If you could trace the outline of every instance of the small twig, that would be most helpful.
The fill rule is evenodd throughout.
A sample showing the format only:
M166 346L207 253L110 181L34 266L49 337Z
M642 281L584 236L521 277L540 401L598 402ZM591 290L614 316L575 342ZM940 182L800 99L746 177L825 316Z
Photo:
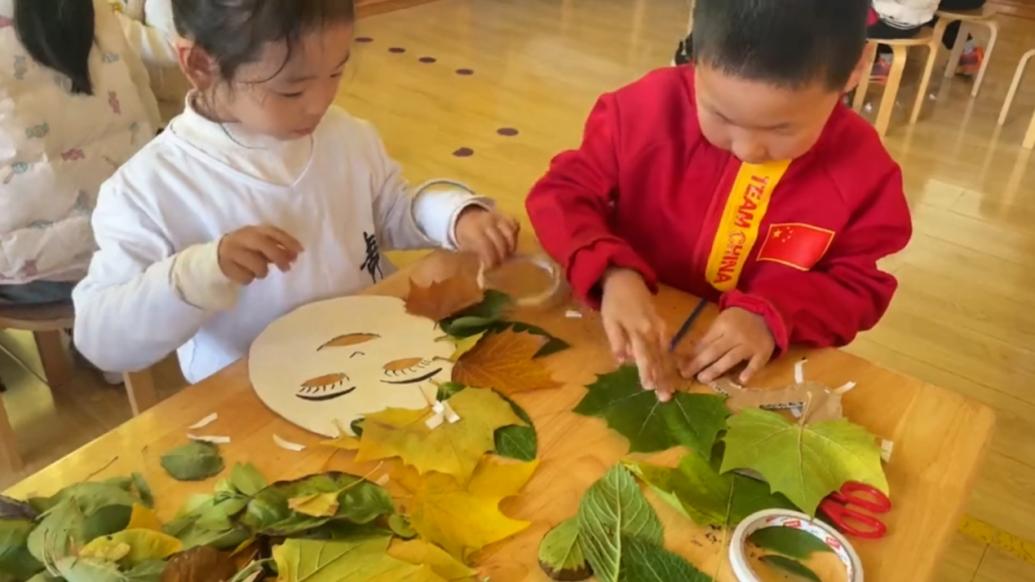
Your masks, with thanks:
M86 477L85 481L90 481L94 477L101 473L112 466L112 465L118 461L119 457L117 455L114 457L103 466L92 473Z

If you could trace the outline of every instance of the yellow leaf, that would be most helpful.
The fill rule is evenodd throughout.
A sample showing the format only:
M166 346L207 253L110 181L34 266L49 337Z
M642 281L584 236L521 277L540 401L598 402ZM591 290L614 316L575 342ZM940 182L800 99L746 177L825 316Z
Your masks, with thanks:
M349 540L322 540L288 539L282 544L273 548L272 556L277 566L278 582L446 582L428 566L416 565L395 559L386 553L389 542L389 537L373 537Z
M470 568L437 546L420 539L416 539L408 541L397 540L389 547L388 556L416 565L425 565L431 568L437 575L450 581L465 580L475 575L477 571Z
M500 512L499 504L504 498L517 494L534 473L539 462L520 463L512 462L494 456L486 456L479 465L469 483L464 487L453 477L439 473L432 473L422 476L406 466L396 473L395 481L412 494L406 503L412 526L423 539L438 545L458 559L465 560L470 555L488 545L505 539L527 528L528 522L511 519Z
M162 531L162 524L153 510L140 504L133 504L131 516L126 529L144 529L158 531Z
M445 338L446 341L450 341L455 345L455 350L450 359L451 361L456 362L467 353L473 349L482 339L486 334L486 332L482 332L475 335L463 338L457 338L449 337Z
M457 274L443 281L435 282L428 286L424 287L411 280L411 286L409 295L406 301L406 309L408 313L439 321L455 314L482 301L484 293L473 277Z
M524 424L506 401L493 391L469 388L454 395L448 402L461 419L457 423L444 422L434 429L428 428L425 421L435 414L430 409L420 410L390 409L366 417L356 461L361 462L398 457L422 473L433 471L455 476L462 481L466 482L486 452L495 450L494 433L499 427Z
M80 552L80 557L90 557L103 559L111 561L125 561L130 564L136 564L147 561L156 560L162 560L182 550L182 542L178 539L161 532L147 529L129 529L107 536L103 536L95 539L82 548Z
M541 361L535 357L548 340L544 337L525 332L518 333L511 330L488 335L458 361L453 370L453 382L467 386L495 389L509 396L516 393L537 390L558 388L560 384L553 380L549 371Z
M338 497L341 492L333 492L329 493L316 493L301 497L292 498L288 500L288 505L290 509L298 513L314 517L328 517L336 514L339 507Z

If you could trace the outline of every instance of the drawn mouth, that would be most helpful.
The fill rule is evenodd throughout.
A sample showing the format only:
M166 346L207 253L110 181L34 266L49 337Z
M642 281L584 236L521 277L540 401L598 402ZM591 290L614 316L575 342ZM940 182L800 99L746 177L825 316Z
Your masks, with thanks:
M430 379L434 377L442 371L441 367L421 376L405 380L381 380L382 383L393 385L403 385L419 383Z
M304 400L315 402L329 401L349 394L355 391L357 387L351 387L349 389L335 393L327 394L315 394L311 395L301 394L296 394L297 397Z

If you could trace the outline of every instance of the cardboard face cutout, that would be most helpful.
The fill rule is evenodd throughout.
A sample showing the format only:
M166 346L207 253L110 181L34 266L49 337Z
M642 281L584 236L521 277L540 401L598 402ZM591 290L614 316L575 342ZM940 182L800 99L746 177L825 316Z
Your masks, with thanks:
M250 377L257 395L271 410L300 427L330 437L338 436L338 426L347 430L354 419L389 408L421 409L434 402L438 383L450 381L453 364L448 360L454 348L450 342L438 340L444 336L433 321L408 314L401 300L387 297L359 296L330 300L305 306L274 322L254 341L249 358Z

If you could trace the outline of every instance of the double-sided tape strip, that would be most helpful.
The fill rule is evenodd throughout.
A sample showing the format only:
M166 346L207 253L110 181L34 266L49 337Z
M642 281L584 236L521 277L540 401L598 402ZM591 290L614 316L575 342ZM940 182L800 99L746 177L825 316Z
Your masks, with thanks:
M820 540L830 548L845 567L848 582L864 582L864 576L862 563L854 548L843 535L827 524L814 519L803 513L777 509L761 511L751 515L739 524L733 534L729 548L729 557L734 574L739 582L761 582L749 563L749 559L745 550L748 538L756 531L772 527L787 527L805 532Z

